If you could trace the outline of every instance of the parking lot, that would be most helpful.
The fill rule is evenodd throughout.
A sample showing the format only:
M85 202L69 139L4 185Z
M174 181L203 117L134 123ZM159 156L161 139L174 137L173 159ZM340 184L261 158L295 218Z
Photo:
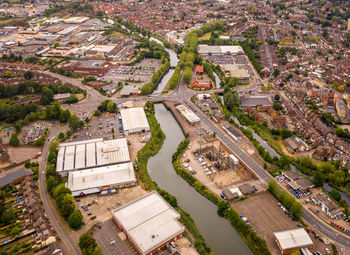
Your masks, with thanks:
M107 82L113 81L112 83L101 87L106 90L111 90L115 88L120 80L124 85L126 81L130 85L136 85L141 86L145 83L150 82L153 74L161 65L160 60L154 59L145 59L138 63L133 66L120 65L120 66L115 68L111 68L101 79Z
M125 239L123 241L119 238L118 234L118 230L116 224L110 219L93 227L92 228L93 235L98 245L103 249L103 254L108 255L126 255L137 254L136 250L132 247L130 243Z
M300 227L299 222L292 220L292 217L289 217L287 213L283 211L275 198L268 192L263 192L249 198L243 201L235 202L231 202L232 207L237 210L240 215L247 217L249 223L256 231L259 236L265 239L268 247L272 254L281 254L275 242L273 233L275 232L294 229ZM323 243L318 239L315 239L314 235L311 233L312 229L310 229L309 235L314 243L314 251L320 251L325 254L325 248L331 248L329 244L327 245Z
M121 127L121 122L116 114L103 113L97 117L93 116L88 124L88 127L84 127L73 136L72 140L75 141L91 139L100 138L108 139L117 138L123 137L123 132L119 131Z
M107 195L93 194L81 198L77 197L76 200L76 208L82 212L86 225L79 231L86 232L92 225L100 222L104 222L108 220L112 217L111 211L115 209L120 206L132 201L140 197L147 192L141 188L141 186L132 187L123 189L118 189L117 193ZM85 210L82 208L83 204L87 206L88 210ZM96 218L93 217L96 216Z

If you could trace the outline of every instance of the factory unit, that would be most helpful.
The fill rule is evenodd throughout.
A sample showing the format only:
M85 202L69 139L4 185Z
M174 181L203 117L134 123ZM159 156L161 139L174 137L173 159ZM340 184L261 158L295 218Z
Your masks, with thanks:
M225 46L216 46L202 45L198 45L198 54L205 55L209 54L210 55L240 55L244 54L243 48L242 47L237 45Z
M67 176L69 172L85 169L108 165L125 163L130 162L130 158L129 151L126 138L109 140L104 141L102 137L98 139L94 139L82 141L73 142L69 143L62 143L59 145L59 149L57 157L56 171L63 177Z
M119 208L112 212L114 222L116 223L120 230L124 232L127 238L140 255L149 255L157 253L169 243L174 241L183 236L185 229L183 225L179 222L180 214L163 199L157 192L154 191L126 205Z
M150 131L150 128L143 108L141 107L138 107L134 108L129 108L120 110L120 112L122 120L123 130L125 135L129 135L130 134L146 132Z
M313 245L313 243L307 232L302 228L297 228L299 229L288 230L274 233L275 239L276 242L281 252L281 254L286 255L299 251L299 249L306 248L311 249Z
M118 188L123 188L132 186L136 185L137 182L133 166L131 162L126 163L110 165L101 167L97 167L78 171L70 172L68 176L67 186L72 192L72 196L82 196L94 193L99 193L105 191L108 193L112 193Z
M184 105L180 104L181 105L177 105L176 108L186 120L192 126L200 123L200 118L191 110Z

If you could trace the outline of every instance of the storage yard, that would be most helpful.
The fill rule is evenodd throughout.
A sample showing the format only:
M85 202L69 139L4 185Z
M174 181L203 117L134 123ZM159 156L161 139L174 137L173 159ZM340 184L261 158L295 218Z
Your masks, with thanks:
M274 239L274 232L293 229L299 227L299 222L295 221L284 212L281 207L274 198L269 192L263 192L249 198L243 201L231 202L232 207L237 210L239 214L244 215L248 220L250 224L256 231L258 235L266 239L266 242L270 251L274 254L281 254L277 245ZM325 248L330 248L330 246L323 243L318 239L314 238L314 236L310 231L309 235L312 240L314 244L314 249L326 254Z

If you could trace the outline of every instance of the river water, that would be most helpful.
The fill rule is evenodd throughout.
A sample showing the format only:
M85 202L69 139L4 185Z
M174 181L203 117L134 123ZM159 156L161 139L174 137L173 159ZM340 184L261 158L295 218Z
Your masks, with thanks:
M217 215L217 207L207 199L201 195L175 172L172 165L172 154L176 151L179 144L184 138L182 131L170 111L165 108L163 104L155 104L155 115L162 129L166 136L163 146L157 155L149 159L148 164L148 170L151 177L160 187L176 197L180 207L190 214L194 220L200 232L208 244L216 254L221 255L251 255L252 253L245 243L226 219L222 218Z
M161 81L158 85L157 89L155 90L154 90L153 94L158 94L162 93L163 90L170 79L174 72L174 69L177 65L179 61L179 60L176 53L172 49L166 48L164 49L169 53L170 61L170 67L174 67L170 69L168 69L170 70L166 73ZM151 37L150 40L154 41L164 46L164 44L159 40L153 37Z

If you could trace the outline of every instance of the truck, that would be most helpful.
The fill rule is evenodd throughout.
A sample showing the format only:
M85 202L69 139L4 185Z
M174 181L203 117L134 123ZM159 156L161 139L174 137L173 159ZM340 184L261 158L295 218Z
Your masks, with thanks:
M229 155L229 160L230 160L232 164L233 162L233 166L234 164L235 166L239 164L239 160L232 154Z

